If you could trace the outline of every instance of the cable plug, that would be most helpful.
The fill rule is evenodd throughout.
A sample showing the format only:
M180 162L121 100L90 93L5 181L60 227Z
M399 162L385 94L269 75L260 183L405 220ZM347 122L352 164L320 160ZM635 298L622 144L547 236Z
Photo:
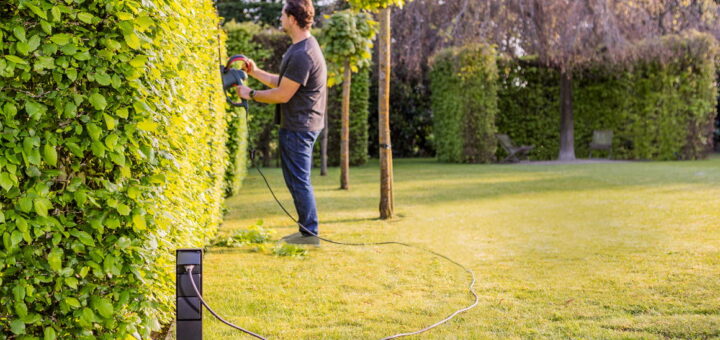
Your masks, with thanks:
M186 271L186 272L191 273L192 273L193 268L194 270L194 265L185 265L184 267Z

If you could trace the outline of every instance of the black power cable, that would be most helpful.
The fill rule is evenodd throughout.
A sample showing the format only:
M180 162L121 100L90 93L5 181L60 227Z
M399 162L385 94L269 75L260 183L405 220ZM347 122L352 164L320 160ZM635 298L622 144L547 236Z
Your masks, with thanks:
M256 338L266 340L266 338L262 336L250 331L243 328L235 325L227 321L220 316L212 310L209 306L204 300L199 292L193 277L192 272L194 268L194 265L186 265L185 268L190 278L191 283L196 294L200 300L203 305L207 308L210 313L220 321L231 327L241 331Z
M315 233L309 230L293 217L283 205L276 196L267 179L260 169L254 161L254 149L251 152L251 160L258 172L262 177L268 189L277 203L290 219L294 221L301 228L305 231L321 240L326 242L340 245L357 246L391 245L392 244L399 245L411 248L416 248L442 258L456 265L464 270L470 275L471 279L468 289L470 293L474 296L474 302L470 305L464 308L457 310L445 318L431 325L416 331L397 334L383 338L380 340L393 339L423 333L444 323L450 320L460 313L467 311L477 306L479 299L477 294L474 289L476 279L473 271L461 264L440 253L415 245L394 241L367 243L354 243L340 242L320 237Z

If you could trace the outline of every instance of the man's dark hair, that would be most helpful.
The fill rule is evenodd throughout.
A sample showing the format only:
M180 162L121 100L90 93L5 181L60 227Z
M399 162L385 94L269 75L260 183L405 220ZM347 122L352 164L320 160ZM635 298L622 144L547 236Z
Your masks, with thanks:
M294 16L299 26L304 29L309 29L313 23L314 16L315 14L313 5L311 0L286 0L285 13L289 16Z

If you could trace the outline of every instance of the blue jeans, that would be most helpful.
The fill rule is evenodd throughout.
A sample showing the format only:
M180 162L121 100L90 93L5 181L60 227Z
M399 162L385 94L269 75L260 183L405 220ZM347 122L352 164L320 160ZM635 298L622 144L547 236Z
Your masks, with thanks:
M293 131L282 128L279 129L279 142L281 157L282 171L288 189L291 193L300 223L312 233L317 235L319 222L317 214L316 203L311 182L312 155L314 143L317 139L320 132L313 132ZM306 235L311 234L300 228L300 232Z

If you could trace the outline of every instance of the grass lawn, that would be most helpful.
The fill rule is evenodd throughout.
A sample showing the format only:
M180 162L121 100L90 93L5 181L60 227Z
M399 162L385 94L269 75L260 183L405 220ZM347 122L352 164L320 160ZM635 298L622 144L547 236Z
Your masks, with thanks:
M333 239L354 242L398 240L417 244L444 254L470 267L477 276L478 307L415 339L556 338L615 339L720 338L720 157L705 161L554 165L471 165L443 164L431 159L395 160L395 220L378 220L379 174L377 161L351 170L351 190L339 191L339 169L332 168L328 177L320 177L316 168L313 175L323 236ZM424 252L397 246L352 247L324 244L301 258L275 256L242 248L212 248L205 258L204 287L206 301L219 313L232 322L274 339L375 339L428 326L473 301L467 290L469 277L462 269ZM274 203L256 170L251 170L241 194L228 200L228 213L220 234L227 235L263 219L266 227L277 230L276 239L297 229ZM206 310L204 328L205 339L249 339L215 320ZM293 207L278 168L265 171L285 205Z

